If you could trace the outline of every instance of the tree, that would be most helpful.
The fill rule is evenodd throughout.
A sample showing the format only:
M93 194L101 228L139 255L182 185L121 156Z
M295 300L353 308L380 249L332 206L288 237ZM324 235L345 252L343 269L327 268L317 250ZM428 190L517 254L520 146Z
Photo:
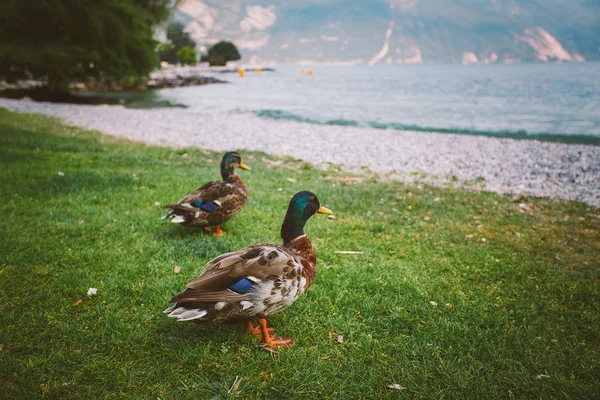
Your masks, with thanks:
M185 65L192 65L196 64L196 52L192 47L188 46L184 46L179 49L176 54L178 61Z
M80 1L58 0L4 0L0 14L0 75L27 75L46 80L48 89L53 92L67 92L71 80L92 77L107 80L119 80L126 76L145 77L156 65L153 25L165 20L169 14L169 0L100 0Z
M196 45L195 41L190 37L189 33L184 31L184 25L179 22L172 22L168 24L166 35L170 43L161 43L159 47L159 55L160 61L165 61L169 63L174 64L181 61L177 55L182 48L187 47L194 49Z
M212 65L221 66L226 65L228 61L238 61L241 57L235 45L231 42L224 41L220 41L211 47L208 51L207 55L203 55L201 58L201 61L205 61L210 63Z

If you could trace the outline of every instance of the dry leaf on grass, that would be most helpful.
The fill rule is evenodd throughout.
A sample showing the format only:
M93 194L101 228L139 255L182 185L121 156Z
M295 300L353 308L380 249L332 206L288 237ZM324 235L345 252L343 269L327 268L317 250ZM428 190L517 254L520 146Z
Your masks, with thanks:
M80 298L72 305L78 305L83 302L82 298Z
M342 344L344 341L344 337L342 335L338 335L337 338L337 342L338 344Z
M173 270L173 271L175 274L179 274L181 271L181 267L179 266L175 266Z
M402 385L396 384L391 384L393 385L389 385L386 387L392 389L397 390L404 390L407 388L400 386Z
M335 254L355 255L359 255L365 253L361 251L334 251Z
M287 178L287 181L292 183L296 183L297 181L296 179L292 178Z

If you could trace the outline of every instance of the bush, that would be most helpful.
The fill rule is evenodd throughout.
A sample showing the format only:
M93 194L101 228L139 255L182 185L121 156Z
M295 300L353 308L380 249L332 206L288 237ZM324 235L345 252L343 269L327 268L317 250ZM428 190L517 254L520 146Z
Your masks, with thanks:
M196 64L196 54L195 50L191 47L187 46L184 46L177 51L176 55L177 59L181 64L186 65L192 65Z
M220 41L211 47L208 51L207 55L203 55L200 60L208 63L209 61L210 65L221 66L226 65L228 61L235 61L240 59L241 57L235 45L231 42L224 41Z

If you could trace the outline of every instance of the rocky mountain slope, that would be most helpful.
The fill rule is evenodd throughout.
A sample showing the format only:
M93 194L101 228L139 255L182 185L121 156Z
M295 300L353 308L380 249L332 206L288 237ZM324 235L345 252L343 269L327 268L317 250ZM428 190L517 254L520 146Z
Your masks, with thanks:
M269 0L180 0L174 17L183 23L201 49L221 39L231 40L240 48L244 62L257 63L285 62L290 63L327 63L350 64L405 63L507 63L527 61L564 61L575 62L600 59L600 0L404 0Z

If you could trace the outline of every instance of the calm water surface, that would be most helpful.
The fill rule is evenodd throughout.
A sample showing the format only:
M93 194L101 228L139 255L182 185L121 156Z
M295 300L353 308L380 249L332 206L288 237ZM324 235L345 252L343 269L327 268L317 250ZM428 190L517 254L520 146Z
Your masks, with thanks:
M160 106L169 103L187 106L188 112L212 114L252 113L258 118L292 120L312 124L367 126L384 129L415 130L504 136L571 139L576 142L600 143L600 62L575 64L524 64L502 65L396 65L339 67L331 66L314 66L314 75L300 74L300 66L277 66L275 72L247 72L243 79L234 74L211 74L230 83L222 84L158 90L152 94L151 103Z

